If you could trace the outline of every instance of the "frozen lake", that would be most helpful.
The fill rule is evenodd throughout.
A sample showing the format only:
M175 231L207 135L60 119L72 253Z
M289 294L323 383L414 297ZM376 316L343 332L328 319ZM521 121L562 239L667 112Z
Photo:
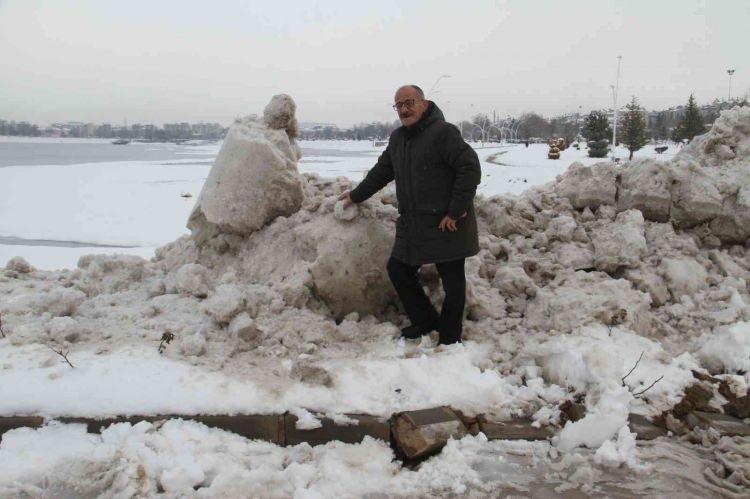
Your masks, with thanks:
M96 253L124 253L150 257L156 248L188 233L185 224L221 144L183 145L156 143L132 143L125 146L113 145L107 140L0 137L0 266L14 256L23 256L34 266L44 269L73 268L81 255ZM475 148L482 162L482 182L478 192L488 196L500 194L519 194L530 187L550 182L574 161L590 164L599 161L586 157L586 150L567 149L558 160L547 160L547 146L543 144L522 145L476 144ZM299 163L300 173L317 173L325 177L343 176L358 182L373 165L384 148L374 147L370 141L301 141L303 156ZM647 147L635 156L655 156L652 145ZM667 159L677 151L672 147L660 158ZM625 149L617 151L620 157L628 157ZM494 163L486 160L495 155Z

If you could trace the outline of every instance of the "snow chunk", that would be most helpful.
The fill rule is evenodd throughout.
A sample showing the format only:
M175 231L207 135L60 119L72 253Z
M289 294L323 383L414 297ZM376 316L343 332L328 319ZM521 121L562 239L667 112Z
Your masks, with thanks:
M551 220L546 230L546 235L550 242L555 241L569 242L573 239L573 234L577 227L575 220L571 217L567 215L562 215Z
M704 335L705 341L697 353L704 366L713 373L728 373L742 371L750 371L750 322L739 322L725 328L719 332Z
M18 256L14 257L7 261L5 268L6 270L16 272L20 274L26 274L31 272L35 269L22 257Z
M323 427L322 426L322 422L310 412L302 408L298 408L288 411L292 414L297 417L296 426L295 424L296 429L301 430L309 430Z
M245 297L243 292L238 286L231 284L225 284L217 287L214 293L206 300L202 303L202 308L216 320L220 324L228 324L232 319L236 315L245 307Z
M723 210L722 203L722 197L711 175L707 172L694 161L688 162L676 162L673 167L676 172L674 185L672 187L672 203L670 215L673 223L682 228L689 228L711 220L722 214Z
M210 288L209 281L209 274L207 269L202 265L194 263L182 265L178 270L174 278L177 291L184 294L189 294L199 298L205 298L209 293Z
M75 314L78 308L86 299L86 294L79 290L70 288L58 288L46 293L42 294L37 301L36 311L39 313L48 312L53 316L70 316Z
M65 316L67 317L55 317L47 324L48 334L54 340L61 343L65 341L74 342L79 339L81 333L81 329L78 323L75 319Z
M296 118L296 105L293 99L287 94L279 94L274 96L264 109L263 118L264 123L271 129L281 129L287 132L290 139L295 139L298 135L298 124Z
M613 468L619 467L623 463L632 468L636 468L638 464L636 442L636 434L632 433L626 425L618 431L616 440L609 440L603 443L601 447L595 452L594 461L605 466Z
M149 273L147 269L147 260L133 255L126 255L117 254L113 255L84 255L78 259L78 268L84 271L78 285L89 294L113 293L126 290L133 286L138 286Z
M559 264L566 268L574 270L590 269L594 269L594 256L593 252L590 248L590 244L585 245L578 243L560 243L553 245L553 251Z
M301 178L297 171L296 163L301 154L294 138L296 131L295 104L289 96L279 95L274 97L264 113L265 124L250 117L234 124L228 132L221 149L207 178L188 222L190 228L197 243L201 244L222 233L246 235L258 230L279 216L288 216L300 210L304 197Z
M671 293L674 300L677 301L684 295L692 296L697 292L707 286L708 273L705 268L696 261L692 259L682 258L665 258L662 262L661 268L668 288Z
M336 219L345 221L349 221L355 219L359 214L359 209L358 205L353 203L345 208L344 205L344 201L338 201L334 206L334 215Z
M252 342L258 339L262 332L258 329L253 320L247 312L243 312L232 319L228 327L228 331L231 335L248 342Z
M665 222L669 220L670 209L672 200L671 189L673 176L670 164L649 159L633 161L622 173L617 205L618 211L623 211L633 209L640 210L645 218L652 221Z
M199 356L205 353L206 349L206 338L199 332L196 333L180 336L179 343L180 350L184 355L191 356Z
M608 275L597 272L577 271L558 286L547 286L538 289L536 296L527 308L524 323L527 327L542 330L553 330L561 332L568 332L579 326L594 322L609 324L627 324L635 330L646 333L650 331L650 297L646 294L633 289L628 281L620 279L610 279Z
M571 164L566 173L559 177L554 187L554 192L560 196L568 198L575 209L583 209L587 207L595 208L601 205L615 205L617 189L616 182L617 172L611 163L598 163L589 167L585 166L579 162Z
M647 251L646 240L644 234L644 219L642 213L637 210L627 210L618 214L614 223L603 223L592 232L592 241L594 248L594 264L597 269L607 272L612 272L621 267L635 267L639 266L642 258Z
M384 308L395 296L386 274L385 269L392 247L394 235L392 227L387 226L384 222L373 218L362 219L359 223L343 226L340 222L329 217L299 228L294 236L315 248L317 257L309 267L315 295L322 299L338 319L354 311L364 315L376 313Z
M610 388L620 386L622 377L630 371L639 359L638 366L625 380L632 391L641 391L662 376L661 381L649 390L651 405L645 405L640 399L635 405L638 411L645 411L645 415L655 415L678 402L685 387L694 382L691 370L699 367L698 363L689 353L672 359L659 343L635 334L623 328L612 328L611 332L605 327L597 325L580 328L569 335L555 336L539 344L531 343L525 347L524 354L532 356L543 369L545 379L550 383L574 389L578 393L598 393Z
M557 436L553 438L553 442L560 451L569 452L577 447L582 446L594 449L598 448L618 433L624 427L627 431L627 425L630 403L633 399L631 394L624 386L610 390L601 397L598 404L586 414L584 418L575 422L569 421ZM606 448L603 454L607 453Z

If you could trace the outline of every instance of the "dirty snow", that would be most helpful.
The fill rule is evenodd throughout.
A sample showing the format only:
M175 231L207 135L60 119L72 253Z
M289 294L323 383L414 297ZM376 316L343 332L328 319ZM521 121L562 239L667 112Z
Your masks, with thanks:
M561 453L558 493L573 488L594 493L604 470L639 469L647 453L634 444L625 424L630 411L653 416L677 404L695 369L747 378L747 324L750 319L748 229L744 192L749 186L750 109L724 111L712 130L665 163L646 158L616 166L607 163L575 165L551 183L515 195L476 198L481 253L467 261L468 295L464 345L435 348L435 337L411 343L397 338L404 321L384 271L397 214L392 186L349 213L335 206L338 194L354 185L350 179L295 174L289 188L302 192L299 208L238 225L231 220L237 211L191 225L193 232L159 248L151 262L132 256L97 255L82 258L75 269L58 271L32 270L16 259L0 275L0 312L7 337L0 340L0 414L84 415L245 412L249 413L290 412L304 416L303 424L315 425L316 414L366 413L386 416L398 410L450 405L468 414L489 413L502 419L522 415L559 428L550 454ZM295 122L281 106L271 106L270 116L241 120L221 147L227 151L264 150L286 167L296 161ZM174 487L175 492L203 483L231 484L191 461L178 471L158 464L111 474L107 487ZM430 473L430 486L456 494L481 489L482 475L464 461L460 478L439 467L460 449L496 445L464 438L416 472ZM95 438L59 429L17 433L26 439L58 430L71 450L100 447ZM578 422L560 423L558 404L574 397L584 399L588 414ZM423 283L434 301L442 300L437 272L429 265L422 272ZM219 153L213 171L233 171L236 155ZM255 192L251 202L267 207L279 200L275 193ZM350 447L331 445L324 450L304 450L325 460ZM687 494L711 488L697 477L681 485ZM149 433L159 443L165 430L144 428L111 431ZM161 356L156 349L165 331L176 335ZM73 369L47 346L65 349ZM699 189L690 184L696 169L704 173ZM105 446L96 469L115 450ZM366 442L360 448L374 449L381 444ZM642 397L635 395L661 377ZM80 462L74 472L89 473ZM703 459L691 455L690 466ZM278 109L288 117L276 120Z

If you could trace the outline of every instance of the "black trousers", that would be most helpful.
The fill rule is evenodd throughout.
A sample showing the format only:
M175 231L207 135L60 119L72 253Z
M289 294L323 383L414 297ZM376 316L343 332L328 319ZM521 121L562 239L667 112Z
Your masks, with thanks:
M419 282L418 275L419 266L411 266L392 257L388 260L387 269L389 277L394 286L412 325L423 326L427 328L436 326L442 343L453 343L461 340L463 313L465 305L466 283L464 268L465 258L436 264L445 294L443 305L439 316Z

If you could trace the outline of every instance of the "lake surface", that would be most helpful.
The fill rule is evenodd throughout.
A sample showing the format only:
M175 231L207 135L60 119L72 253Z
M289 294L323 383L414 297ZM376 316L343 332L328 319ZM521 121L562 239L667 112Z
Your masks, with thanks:
M195 158L197 156L214 156L218 149L218 145L208 146L187 146L163 143L131 143L127 145L116 145L102 141L82 142L77 141L67 143L63 141L22 141L16 142L0 141L0 167L39 165L69 165L73 164L130 161L153 161Z
M178 160L182 162L196 158L195 164L211 162L219 150L221 143L198 145L180 145L169 143L144 143L132 142L126 145L115 145L108 141L99 140L63 139L28 139L20 138L15 141L7 136L0 139L0 167L42 165L66 165L90 163L102 163L132 161L161 161ZM348 143L342 142L342 149L334 148L302 147L303 157L316 157L371 156L374 152L361 150L347 150L343 147Z

